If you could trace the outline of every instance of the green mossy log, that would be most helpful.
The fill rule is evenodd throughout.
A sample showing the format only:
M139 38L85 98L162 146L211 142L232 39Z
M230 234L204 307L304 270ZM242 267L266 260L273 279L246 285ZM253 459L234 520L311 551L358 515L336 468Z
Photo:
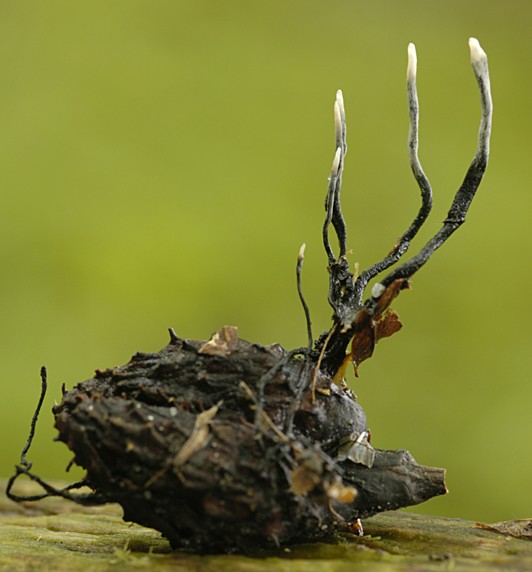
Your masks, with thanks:
M101 572L109 570L148 570L156 572L187 572L198 570L205 572L305 572L311 569L317 572L338 572L360 568L368 571L391 572L416 570L435 571L448 569L473 571L532 570L532 542L479 528L475 522L398 512L378 514L364 522L366 535L362 537L346 534L332 536L319 543L295 545L287 549L261 550L249 555L219 555L201 556L184 551L173 551L168 543L157 531L123 522L120 506L111 504L101 507L83 507L59 498L49 498L36 503L13 503L0 493L0 570L12 572L32 570L62 572ZM18 492L28 495L38 492L36 484L20 481L17 485ZM0 482L0 490L5 490L5 482Z

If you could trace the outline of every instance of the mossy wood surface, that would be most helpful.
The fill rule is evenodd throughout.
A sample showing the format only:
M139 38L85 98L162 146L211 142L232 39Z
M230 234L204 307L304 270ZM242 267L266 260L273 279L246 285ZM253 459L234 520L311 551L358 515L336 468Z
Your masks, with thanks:
M156 531L123 521L118 504L95 508L85 508L61 499L47 499L38 503L15 504L4 496L5 481L1 481L2 495L0 499L0 570L76 571L133 570L211 571L305 571L312 570L332 572L356 569L385 571L423 570L532 570L532 542L507 536L479 528L474 522L397 512L383 513L364 521L365 537L337 535L328 542L293 546L288 549L261 551L248 556L237 555L201 556L181 551L172 552L168 542ZM31 483L19 484L18 490L30 494L37 491Z

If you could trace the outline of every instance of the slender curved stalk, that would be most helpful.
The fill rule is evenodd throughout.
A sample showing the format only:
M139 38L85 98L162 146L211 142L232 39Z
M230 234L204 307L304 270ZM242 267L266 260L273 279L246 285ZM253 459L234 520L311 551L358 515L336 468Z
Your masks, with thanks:
M409 114L409 124L408 145L410 166L421 192L422 203L414 220L388 254L381 260L362 272L357 280L355 287L357 302L361 303L365 288L370 280L397 262L407 251L411 242L430 214L432 206L432 191L430 183L423 170L418 154L419 138L418 134L419 116L419 108L416 83L417 69L417 56L414 44L410 43L408 47L407 88L407 94Z
M476 39L472 37L469 41L472 67L479 87L481 108L481 118L479 130L477 149L463 181L454 198L442 227L426 244L416 256L401 265L383 279L381 283L385 286L400 278L409 278L423 266L437 249L465 222L467 213L485 172L489 156L489 143L491 131L493 109L487 56Z
M346 224L341 210L340 201L340 194L344 161L345 156L347 152L346 131L346 121L345 110L342 91L338 89L334 106L335 134L336 151L331 172L326 200L325 204L326 216L323 228L323 238L324 246L328 256L329 264L334 264L336 260L329 242L328 235L328 230L331 223L332 223L338 238L340 250L339 258L344 257L346 253Z

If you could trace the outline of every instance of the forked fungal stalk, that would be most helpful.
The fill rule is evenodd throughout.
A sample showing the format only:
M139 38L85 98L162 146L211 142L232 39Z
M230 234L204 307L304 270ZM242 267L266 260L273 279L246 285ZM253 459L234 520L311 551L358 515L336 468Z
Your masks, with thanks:
M364 303L363 298L366 287L371 280L399 261L426 220L432 208L432 189L418 156L418 135L419 109L416 85L417 57L414 44L408 45L407 94L410 124L408 138L409 159L412 171L421 192L421 205L416 216L408 228L384 257L354 278L346 259L346 239L345 224L340 205L341 180L347 146L345 138L346 134L345 115L342 93L338 91L334 106L336 150L330 175L325 205L326 213L323 229L323 240L329 263L329 302L332 307L335 331L330 335L324 334L317 343L317 349L324 354L321 367L332 374L336 373L343 363L347 346L357 332L369 328L375 330L376 323L384 317L391 302L402 289L408 288L409 280L464 221L468 210L484 174L488 161L492 111L492 105L487 57L476 38L470 38L469 43L471 62L480 92L481 116L477 149L462 184L456 193L443 225L416 255L399 265L373 287L370 297ZM335 230L339 243L339 256L335 257L329 242L328 232L331 222ZM376 343L379 337L374 331L372 344Z
M479 88L482 114L479 130L477 150L464 179L454 198L442 227L427 243L416 256L404 263L382 280L383 284L387 285L399 278L409 278L426 263L435 250L441 246L457 228L465 222L467 212L479 186L487 166L489 155L489 143L491 130L492 104L487 57L476 39L471 38L469 42L471 54L471 62Z
M415 46L411 43L408 47L407 92L410 124L409 122L408 146L410 166L421 192L422 203L416 217L385 258L373 265L362 273L357 280L356 289L356 303L361 304L365 287L370 280L397 262L408 249L412 240L428 217L432 207L432 191L430 183L422 168L418 155L418 137L419 109L416 84L417 64L417 58Z

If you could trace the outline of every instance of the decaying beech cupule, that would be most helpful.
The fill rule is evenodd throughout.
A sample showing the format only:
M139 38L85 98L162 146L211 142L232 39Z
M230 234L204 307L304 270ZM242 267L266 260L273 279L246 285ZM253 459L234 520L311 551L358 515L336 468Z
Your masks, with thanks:
M445 492L444 470L419 466L407 451L378 451L366 442L357 445L375 451L371 466L352 462L346 454L338 456L338 443L347 436L366 432L366 415L349 389L337 386L327 374L318 375L316 386L317 398L312 400L304 356L291 354L277 345L266 347L239 339L234 328L224 327L207 342L175 338L159 353L136 355L124 366L97 372L95 377L74 387L53 410L59 437L75 454L75 462L87 469L87 479L94 490L123 505L125 518L160 530L175 547L188 547L203 551L239 549L318 538L363 516L418 503ZM294 409L294 396L302 383L306 385Z
M309 313L301 290L302 248L297 261L297 287L307 317L308 347L289 351L276 344L266 347L239 339L236 328L225 326L206 341L181 339L170 329L171 342L158 353L136 354L127 365L96 372L96 376L63 393L61 403L53 408L58 436L74 454L74 462L87 470L85 479L59 491L34 474L26 458L46 389L46 371L42 371L43 389L27 442L6 493L14 500L34 500L55 494L84 504L121 503L125 519L158 529L177 548L191 548L202 552L243 550L319 538L350 527L356 520L382 511L413 505L445 492L444 470L420 466L406 450L386 451L372 448L364 411L342 377L351 362L357 373L360 363L371 356L378 341L397 332L402 325L390 305L403 289L409 288L409 279L462 223L487 166L492 111L487 58L476 40L470 39L471 60L480 91L482 112L477 151L440 230L419 252L372 286L369 298L362 300L368 282L400 260L430 212L433 192L417 156L418 113L415 48L409 45L407 88L410 117L409 144L410 163L421 192L422 204L413 222L383 259L354 277L347 262L346 229L340 205L340 186L347 147L345 113L342 94L338 91L335 103L336 150L327 193L323 240L328 259L330 303L334 318L330 329L313 342ZM24 473L44 487L44 494L20 498L11 490L16 479ZM338 237L339 253L336 257L329 243L330 224ZM73 492L86 485L93 490L88 494Z

